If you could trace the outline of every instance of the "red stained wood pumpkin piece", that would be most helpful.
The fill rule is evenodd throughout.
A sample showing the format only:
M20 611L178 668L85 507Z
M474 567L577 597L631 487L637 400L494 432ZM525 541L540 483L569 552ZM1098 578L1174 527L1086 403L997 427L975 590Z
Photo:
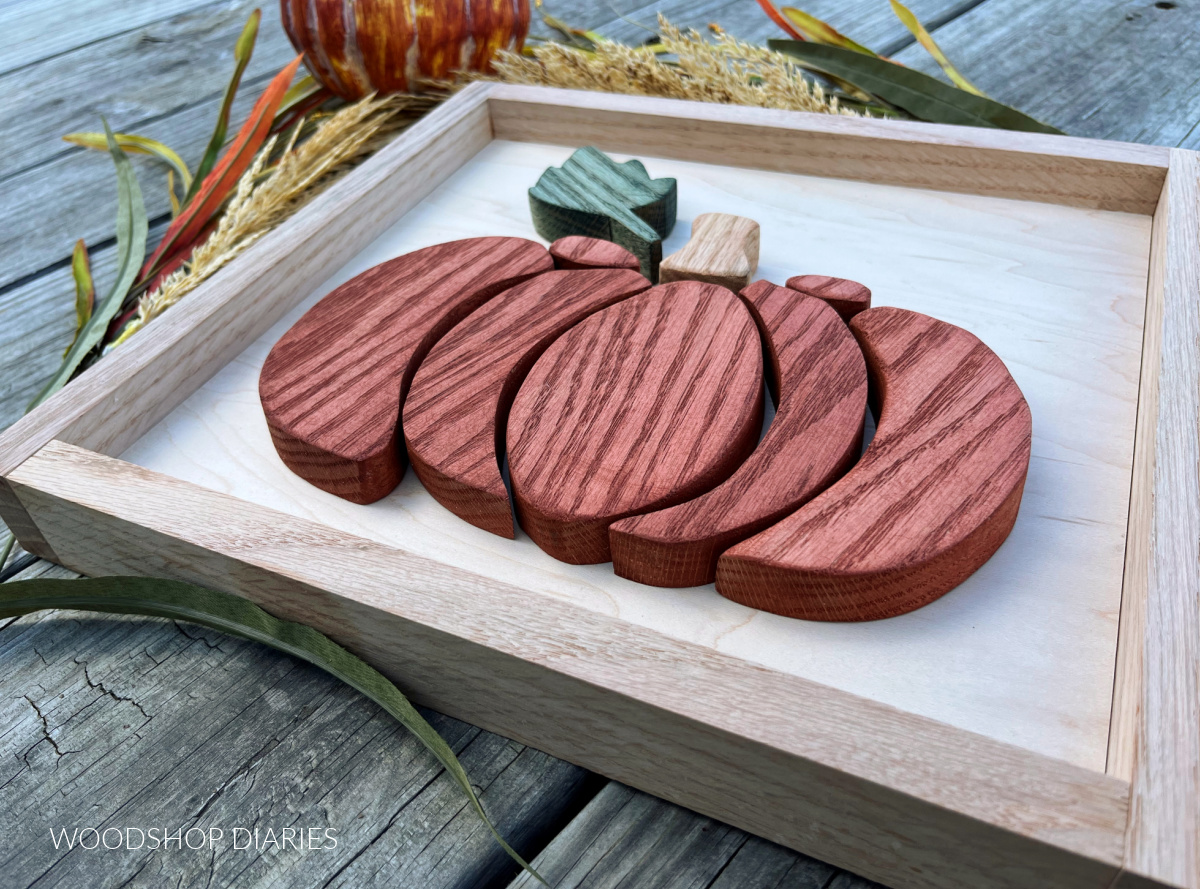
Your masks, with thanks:
M640 262L631 252L612 242L584 236L567 236L554 241L550 246L549 250L557 269L564 270L591 269L630 269L636 271L640 269Z
M1025 399L999 357L968 331L920 314L885 306L856 315L850 326L862 346L870 373L883 398L877 434L861 459L839 482L775 525L726 551L718 560L717 591L743 604L788 616L827 621L871 620L905 613L935 600L966 579L1000 547L1016 520L1031 453L1031 417Z
M871 291L865 286L857 282L847 279L816 275L801 275L789 278L785 284L788 288L825 301L848 323L858 313L870 308L871 303Z
M719 555L726 549L789 514L840 477L860 454L867 397L867 372L862 352L846 325L827 303L761 280L741 292L760 327L769 353L778 410L767 433L748 460L724 483L693 500L659 511L620 520L609 528L615 573L643 583L669 587L696 586L714 581Z
M508 450L512 487L521 526L539 546L554 557L577 565L610 560L608 526L618 519L691 499L727 478L755 446L762 421L762 358L759 334L747 307L727 288L691 281L660 286L589 316L558 339L534 365L513 403L508 424Z
M421 249L373 267L335 289L306 313L273 347L260 374L259 391L271 436L280 457L291 470L319 488L356 503L371 503L392 491L403 477L404 465L398 430L401 406L416 367L437 339L475 308L499 292L553 267L548 252L536 243L518 238L488 237L456 241Z
M632 269L550 271L505 291L468 316L437 343L419 367L404 404L402 424L410 460L426 489L445 507L473 525L508 538L515 537L509 497L501 476L498 454L503 453L503 432L513 398L534 361L560 334L590 314L649 288L649 281Z

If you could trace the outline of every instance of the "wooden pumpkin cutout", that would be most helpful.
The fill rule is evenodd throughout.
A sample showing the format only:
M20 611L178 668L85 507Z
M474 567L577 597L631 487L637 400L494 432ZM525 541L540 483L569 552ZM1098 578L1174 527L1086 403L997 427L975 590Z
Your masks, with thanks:
M671 233L676 219L677 183L671 178L651 179L642 163L636 159L619 164L595 148L585 147L574 152L560 168L549 167L529 191L532 221L538 234L550 242L572 235L586 236L616 243L637 256L643 275L656 282L661 258L661 241Z
M779 523L726 551L718 560L717 591L743 604L784 615L816 620L849 621L878 619L908 612L940 597L976 571L1005 540L1016 519L1031 454L1031 417L1025 399L1000 359L968 331L917 313L889 307L862 311L849 325L863 349L871 377L882 397L878 430L864 456L841 480Z
M380 264L339 286L310 309L272 348L260 374L259 391L271 437L282 461L294 472L319 488L356 503L371 503L392 491L403 477L404 461L398 430L401 406L418 363L441 335L487 299L532 276L553 269L549 253L538 244L518 238L485 237L438 244Z
M871 303L871 291L860 283L847 279L816 275L801 275L788 278L786 284L788 288L825 301L848 323L858 313L870 308Z
M404 404L402 424L409 456L418 477L435 499L467 522L507 538L515 537L510 503L500 470L503 434L510 406L520 383L538 356L563 332L589 314L649 288L649 282L636 271L625 269L549 271L506 291L488 301L443 337L420 365Z
M722 484L689 502L615 522L609 530L615 572L621 576L656 586L677 587L707 584L715 579L718 556L727 548L783 518L839 478L860 454L867 397L867 372L861 350L845 324L827 303L761 280L741 293L758 323L768 352L778 408L769 430L750 457Z
M695 281L659 286L589 316L555 341L535 363L513 403L508 424L508 454L513 493L521 526L539 546L554 557L577 565L610 560L608 526L618 519L690 499L726 479L755 446L762 421L762 364L759 334L745 305L726 289Z
M721 213L703 213L696 217L692 226L690 239L684 247L669 256L661 264L658 277L661 283L683 280L695 280L721 285L736 292L748 286L757 268L759 253L760 227L754 220L739 216Z
M640 270L640 264L637 258L627 250L612 242L581 236L568 236L557 240L551 244L549 250L557 269L564 270L610 268Z

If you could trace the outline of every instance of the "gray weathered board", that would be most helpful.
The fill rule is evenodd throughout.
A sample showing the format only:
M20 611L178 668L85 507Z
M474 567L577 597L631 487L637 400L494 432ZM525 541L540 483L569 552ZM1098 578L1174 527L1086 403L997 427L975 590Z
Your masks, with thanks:
M274 885L505 886L517 873L463 805L462 796L409 736L354 692L306 666L250 643L173 623L70 613L0 621L1 708L0 869L9 885L79 885ZM164 138L194 166L205 144L231 62L231 46L254 1L132 0L124 2L24 0L0 5L0 261L0 427L12 423L52 369L71 336L73 313L67 260L75 238L87 238L101 291L112 276L115 193L109 159L59 142L63 132L96 128L103 113L115 127ZM1139 0L911 0L908 5L934 30L946 51L981 88L1073 134L1200 147L1200 89L1193 71L1200 35L1200 5ZM431 716L464 761L500 828L560 886L740 889L862 889L865 881L453 720ZM344 846L328 858L246 855L57 857L47 835L49 825L100 823L105 818L128 825L336 820L344 824ZM778 35L752 0L673 0L663 3L547 0L545 9L565 20L629 42L649 36L659 9L679 25L702 28L712 21L751 42ZM799 5L868 45L926 71L936 69L880 0L812 0ZM274 2L264 2L259 45L234 116L238 121L263 83L290 55ZM135 158L150 211L161 234L166 214L162 167ZM19 576L64 573L39 562Z

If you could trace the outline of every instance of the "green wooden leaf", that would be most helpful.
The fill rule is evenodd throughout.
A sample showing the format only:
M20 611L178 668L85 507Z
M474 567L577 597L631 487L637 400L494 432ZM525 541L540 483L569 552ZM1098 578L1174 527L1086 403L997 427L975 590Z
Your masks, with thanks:
M952 64L931 35L913 12L897 0L890 0L892 11L934 59L954 84L961 89L982 96L987 95L976 87Z
M126 152L153 156L169 165L180 178L185 188L191 187L192 177L187 165L179 155L166 145L156 140L135 134L115 133L117 144ZM70 133L62 137L63 141L98 150L109 150L105 133L89 132Z
M920 72L881 59L873 58L842 48L800 41L769 40L770 48L796 58L802 66L845 80L922 120L933 122L998 128L1022 131L1061 134L1059 130L1010 107L985 97L969 93Z
M76 329L71 346L77 339L90 318L94 307L95 294L88 253L85 242L80 238L75 245L72 258L72 274L75 290ZM64 358L70 350L69 346L64 352Z
M504 841L484 811L465 770L447 743L390 680L323 634L303 624L279 620L246 599L180 581L155 578L112 576L80 579L38 579L0 584L0 617L17 616L43 610L66 609L160 617L187 621L266 645L318 667L370 698L414 734L435 756L467 796L473 808L508 855L545 885L545 881Z
M232 106L243 74L251 58L255 43L261 18L261 10L255 9L236 42L234 50L235 67L231 79L226 88L215 128L195 175L181 205L181 209L186 207L199 189L201 184L215 165L225 141Z
M120 308L126 294L135 280L145 253L148 228L147 219L141 191L131 164L105 120L104 125L110 153L115 163L118 185L118 205L116 230L117 250L117 265L116 276L112 289L104 299L98 303L67 353L60 367L29 406L28 411L41 403L66 384L84 359L101 342L108 325Z
M537 233L550 242L569 235L580 235L614 241L638 257L643 274L652 281L657 280L663 238L668 236L676 223L677 181L671 178L651 179L642 163L636 160L618 163L594 147L583 147L574 152L560 168L549 167L529 191L532 220Z

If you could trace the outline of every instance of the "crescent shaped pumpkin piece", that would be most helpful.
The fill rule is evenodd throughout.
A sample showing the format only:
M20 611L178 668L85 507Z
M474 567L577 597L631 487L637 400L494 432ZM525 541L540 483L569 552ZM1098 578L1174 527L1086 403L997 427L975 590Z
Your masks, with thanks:
M829 621L871 620L903 614L937 599L971 575L1001 546L1016 520L1031 454L1031 416L1024 397L1000 359L972 333L918 313L888 307L871 309L856 316L849 326L859 341L882 402L877 434L859 462L839 481L784 520L726 551L718 561L716 590L734 601L786 616Z
M639 270L640 264L637 258L631 253L615 243L595 238L580 236L567 236L554 241L549 248L557 269L565 270L580 269L615 268Z
M537 361L517 394L508 421L508 452L513 493L521 526L542 549L560 560L578 565L610 560L608 526L617 519L691 499L727 478L756 445L762 419L762 355L758 331L746 307L733 293L717 285L687 281L657 287L589 316L555 341Z
M636 271L616 269L547 272L502 293L468 316L435 345L418 369L403 407L403 428L408 453L416 473L430 494L449 510L473 525L511 539L515 536L510 502L500 471L499 453L503 453L502 437L508 413L520 383L538 356L563 332L593 312L647 289L650 283Z
M553 267L545 247L520 238L486 237L450 242L424 248L375 266L336 288L305 313L271 349L259 377L259 391L272 441L283 462L298 475L323 490L356 503L370 503L392 492L404 474L403 451L398 433L401 407L416 367L436 340L467 314L498 293Z
M711 583L715 578L718 556L726 549L789 514L840 477L860 454L867 397L867 374L862 352L844 322L827 303L761 280L747 287L741 294L758 323L771 360L773 386L779 406L768 432L750 457L724 483L693 500L663 510L621 520L609 528L616 574L656 586L681 587Z

